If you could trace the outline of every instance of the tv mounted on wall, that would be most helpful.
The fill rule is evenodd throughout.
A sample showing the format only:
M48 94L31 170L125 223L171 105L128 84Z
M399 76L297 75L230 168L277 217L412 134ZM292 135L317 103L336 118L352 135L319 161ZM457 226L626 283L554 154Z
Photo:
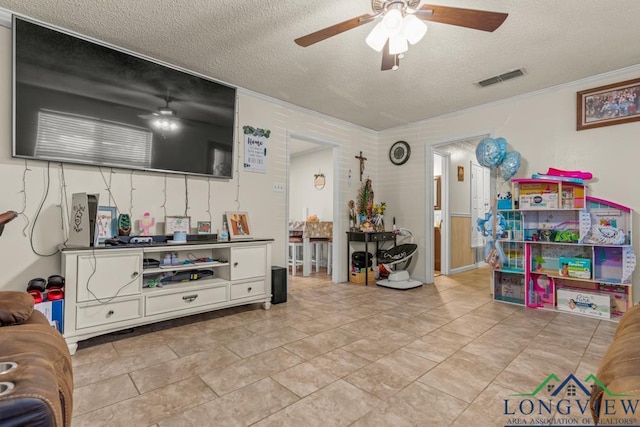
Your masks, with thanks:
M233 170L233 147L235 124L236 89L196 74L63 30L14 15L13 22L13 157L100 166L231 178Z

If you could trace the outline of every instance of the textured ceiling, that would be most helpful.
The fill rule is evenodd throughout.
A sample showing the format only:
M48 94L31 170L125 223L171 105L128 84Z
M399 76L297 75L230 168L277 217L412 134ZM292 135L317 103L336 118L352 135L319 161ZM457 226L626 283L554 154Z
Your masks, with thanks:
M380 71L381 55L368 47L364 40L374 24L367 24L306 48L296 46L294 39L327 26L370 12L370 0L214 0L185 0L170 2L151 0L95 0L82 2L75 0L0 0L0 7L189 69L228 83L336 117L375 130L385 129L640 63L640 26L638 22L640 3L636 0L543 0L529 1L507 0L430 0L434 4L506 12L510 16L493 34L432 22L424 39L410 48L397 71ZM525 76L483 88L473 83L522 66L526 71Z

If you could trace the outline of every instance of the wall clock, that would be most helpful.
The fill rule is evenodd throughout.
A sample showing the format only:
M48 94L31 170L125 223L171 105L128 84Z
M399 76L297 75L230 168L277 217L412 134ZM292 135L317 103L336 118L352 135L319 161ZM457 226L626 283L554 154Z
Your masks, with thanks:
M389 157L392 163L396 165L401 165L407 162L410 156L411 151L408 143L404 141L396 141L391 147L389 153Z

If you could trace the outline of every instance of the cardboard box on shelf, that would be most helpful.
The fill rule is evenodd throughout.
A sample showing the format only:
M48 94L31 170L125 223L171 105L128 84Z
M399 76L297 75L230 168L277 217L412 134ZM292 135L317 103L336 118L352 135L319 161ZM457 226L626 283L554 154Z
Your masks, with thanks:
M521 194L520 197L519 209L523 210L528 209L556 209L559 207L558 202L558 193L541 193L539 194Z
M501 293L503 297L520 300L524 300L525 294L524 290L524 286L519 284L503 284L501 288Z
M584 258L574 258L560 257L558 263L559 275L566 277L570 277L586 279L591 279L591 260Z
M63 323L64 313L64 299L58 299L60 300L46 301L40 303L34 304L34 308L44 314L45 316L52 326L56 327L56 328L60 333L64 333L64 327Z
M628 290L626 286L605 284L600 284L598 287L601 292L609 293L613 296L612 303L612 313L620 315L625 313L627 311L629 298L627 292Z
M614 304L614 300L610 294L601 294L589 292L580 289L562 288L557 289L557 306L558 310L585 315L598 318L610 318Z
M353 283L359 283L357 284L365 283L365 273L362 268L359 272L351 271L349 278L349 281ZM372 269L369 269L368 273L368 284L375 283L375 274Z

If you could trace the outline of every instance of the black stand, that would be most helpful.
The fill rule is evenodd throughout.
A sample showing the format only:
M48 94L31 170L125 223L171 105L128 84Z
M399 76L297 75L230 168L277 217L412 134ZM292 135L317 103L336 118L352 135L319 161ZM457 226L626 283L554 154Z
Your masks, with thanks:
M351 249L350 242L364 242L365 246L365 252L368 252L368 246L369 242L375 242L376 248L374 255L375 262L377 262L377 253L379 249L379 242L389 241L393 241L395 247L396 242L396 234L390 231L378 232L362 232L358 231L356 232L348 231L347 234L347 276L349 279L351 271ZM368 286L368 267L365 271L365 286Z

